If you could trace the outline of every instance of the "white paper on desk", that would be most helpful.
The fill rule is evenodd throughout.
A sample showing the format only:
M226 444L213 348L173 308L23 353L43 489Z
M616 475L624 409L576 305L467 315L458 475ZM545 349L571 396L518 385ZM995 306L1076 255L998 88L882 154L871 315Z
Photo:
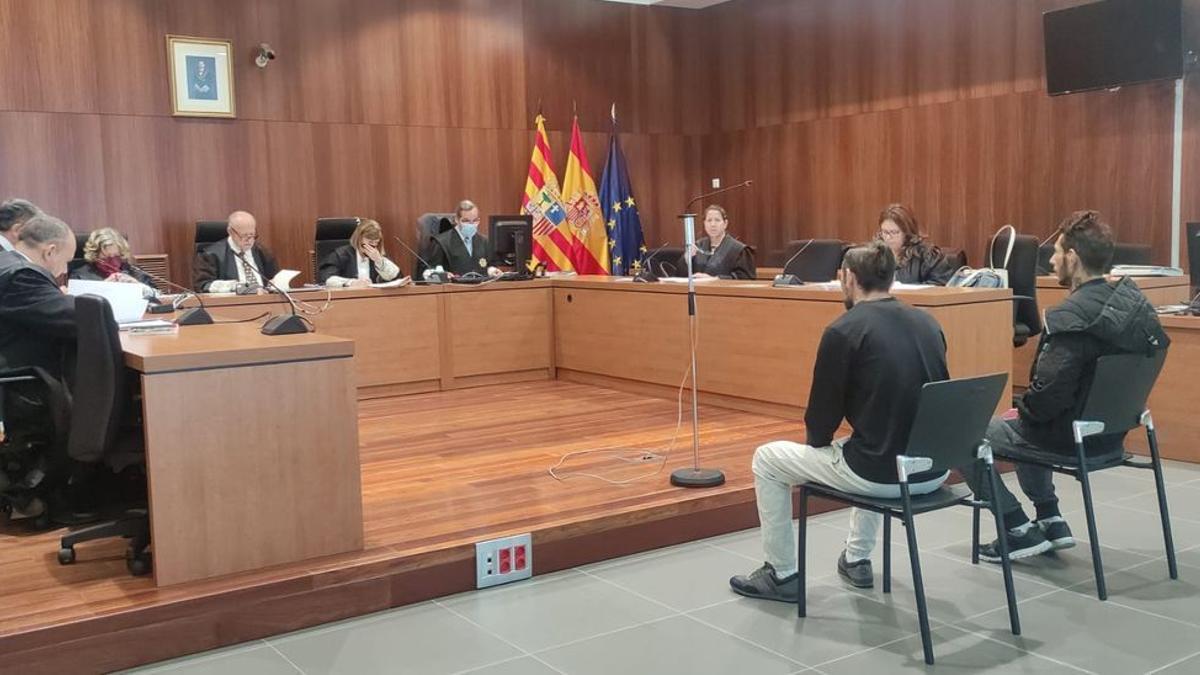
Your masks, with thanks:
M290 284L292 280L298 276L300 272L296 270L281 269L272 279L271 282L277 287L286 290L290 290Z
M935 286L924 284L912 284L908 283L894 282L891 288L894 291L916 291L927 290L935 287Z
M658 281L669 283L687 284L689 280L688 277L660 277ZM718 277L694 277L693 280L697 283L705 283L717 281Z
M142 320L149 302L143 296L143 286L139 284L71 279L68 283L68 293L73 296L78 296L87 294L100 296L107 300L112 309L114 317L119 324Z
M373 288L380 288L384 289L393 288L397 288L405 286L411 283L411 277L405 276L389 282L373 283L369 286Z

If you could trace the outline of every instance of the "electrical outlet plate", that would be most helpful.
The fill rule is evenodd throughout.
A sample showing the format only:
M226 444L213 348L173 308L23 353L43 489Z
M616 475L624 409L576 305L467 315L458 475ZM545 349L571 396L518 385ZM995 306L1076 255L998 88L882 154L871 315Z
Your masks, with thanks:
M720 178L713 178L711 181L712 188L715 189L719 189L721 186L721 182Z
M476 543L477 588L481 589L524 579L531 577L533 560L531 534L523 534Z

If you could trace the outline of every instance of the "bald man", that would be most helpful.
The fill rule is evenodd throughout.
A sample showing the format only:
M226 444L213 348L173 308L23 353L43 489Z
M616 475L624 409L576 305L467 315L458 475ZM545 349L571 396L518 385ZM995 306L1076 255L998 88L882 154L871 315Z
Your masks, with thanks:
M260 288L264 286L263 276L270 280L278 271L277 262L270 252L257 243L257 225L254 216L244 211L236 211L228 217L227 233L229 238L210 245L198 253L193 268L193 287L197 292L210 293L222 293L235 292L241 285Z

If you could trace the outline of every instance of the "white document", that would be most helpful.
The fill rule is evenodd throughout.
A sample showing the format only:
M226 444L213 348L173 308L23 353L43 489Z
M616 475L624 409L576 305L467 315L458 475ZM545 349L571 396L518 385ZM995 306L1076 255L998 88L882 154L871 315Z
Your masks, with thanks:
M688 284L688 277L660 277L658 281L667 283ZM718 277L694 277L693 281L697 283L705 283L717 281Z
M924 284L913 284L897 282L894 282L891 288L894 291L916 291L927 290L935 287L935 286Z
M411 277L405 276L389 282L374 283L370 284L372 288L381 288L385 289L390 288L397 288L405 286L411 283Z
M292 280L298 276L300 272L296 270L281 269L272 279L271 282L277 287L286 290L290 290L290 284Z
M143 288L142 284L100 281L94 281L71 279L68 283L68 293L73 296L78 296L86 294L95 295L105 298L108 302L112 309L114 317L119 324L142 320L149 302L143 296Z

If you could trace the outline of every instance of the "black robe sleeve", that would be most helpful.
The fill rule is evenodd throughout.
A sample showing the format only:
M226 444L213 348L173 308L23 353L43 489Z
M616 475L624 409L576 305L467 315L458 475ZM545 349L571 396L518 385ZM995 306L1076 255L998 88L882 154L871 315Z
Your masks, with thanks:
M317 272L317 282L324 285L330 277L337 276L352 279L357 277L357 260L352 258L347 253L353 254L352 246L346 245L336 249L329 254L320 262ZM348 262L353 262L353 271L348 270Z
M197 254L193 264L193 288L196 292L207 293L212 282L222 279L221 262L216 255L207 250L202 250Z

